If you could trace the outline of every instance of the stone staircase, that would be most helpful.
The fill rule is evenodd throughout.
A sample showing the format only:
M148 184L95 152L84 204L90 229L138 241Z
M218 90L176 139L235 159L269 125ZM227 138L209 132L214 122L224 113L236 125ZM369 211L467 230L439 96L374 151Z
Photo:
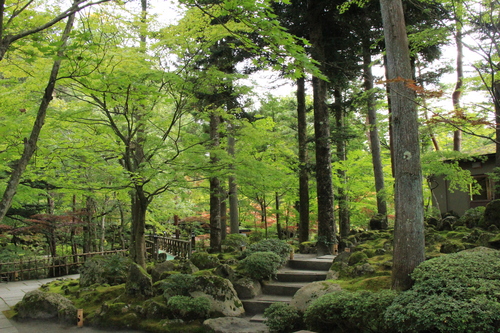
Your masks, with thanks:
M258 322L264 320L263 314L265 309L275 302L282 302L289 303L297 290L312 282L325 280L329 269L335 256L324 256L319 258L315 255L296 254L293 259L289 260L286 266L280 269L277 275L277 279L272 281L264 282L262 286L262 294L252 299L242 300L247 316L251 316L250 321L254 321Z

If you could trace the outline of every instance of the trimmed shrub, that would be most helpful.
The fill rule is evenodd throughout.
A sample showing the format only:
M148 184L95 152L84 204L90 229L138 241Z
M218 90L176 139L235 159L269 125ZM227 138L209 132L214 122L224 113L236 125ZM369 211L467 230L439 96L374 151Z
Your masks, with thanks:
M278 269L281 265L280 257L276 254L272 252L255 252L239 262L238 269L241 269L245 271L247 275L253 279L262 280L267 278L271 278L276 275Z
M196 252L191 255L190 261L195 265L195 266L201 270L207 269L211 269L217 267L220 263L219 259L217 257L206 252Z
M87 287L93 284L101 284L118 285L126 282L131 261L130 259L120 255L113 255L109 256L95 256L86 261L84 265L79 269L80 275L80 285L83 287Z
M174 296L169 299L167 303L167 307L172 317L176 319L181 319L186 321L199 320L203 320L207 318L210 310L210 302L207 298L203 297L198 297L194 298L186 296Z
M385 317L391 327L397 328L399 332L475 332L498 332L500 328L500 267L500 251L483 248L476 248L469 250L438 257L424 262L417 267L412 274L415 284L410 290L400 294L388 308Z
M238 250L243 246L246 246L248 243L248 237L244 234L228 234L224 240L222 241L222 245L228 246Z
M154 287L163 290L163 294L164 298L168 300L171 297L180 295L184 296L188 296L192 286L194 284L195 278L193 275L187 274L173 274L167 278L156 283Z
M303 324L302 317L297 309L293 307L286 303L278 302L270 305L264 312L264 316L266 319L264 322L269 328L271 332L286 333L299 331Z
M243 253L243 257L247 257L256 252L272 252L276 254L280 257L280 265L284 265L289 258L290 254L293 249L289 244L282 240L276 239L266 239L250 245Z
M357 292L341 291L328 294L322 296L313 302L307 309L304 315L304 320L308 329L319 333L342 332L392 332L384 320L384 314L385 310L393 301L397 294L395 291L387 290L383 290L378 292L362 291Z
M463 216L460 217L458 221L459 225L463 225L469 228L475 228L479 226L480 222L483 217L485 211L485 207L483 206L478 206L480 207L472 208L470 209L465 212Z

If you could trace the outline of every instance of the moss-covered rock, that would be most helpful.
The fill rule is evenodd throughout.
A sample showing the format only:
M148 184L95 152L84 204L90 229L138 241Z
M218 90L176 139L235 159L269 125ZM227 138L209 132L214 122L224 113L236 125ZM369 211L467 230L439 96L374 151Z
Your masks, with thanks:
M342 290L338 284L332 282L326 281L316 281L308 284L297 291L291 300L290 305L298 310L303 313L312 302L318 298L326 294Z
M356 265L360 263L364 263L366 262L368 258L367 254L363 251L353 252L352 254L349 258L348 263L349 266L352 266Z
M230 280L232 283L235 279L235 272L233 268L226 264L221 264L214 268L213 273L214 274L221 277Z
M167 261L159 263L158 263L154 265L154 266L151 270L151 274L152 282L154 283L163 279L166 278L165 273L174 271L176 267L173 261Z
M449 254L450 253L455 253L464 250L465 248L464 244L460 242L454 241L447 241L441 245L441 247L440 252L443 253Z
M231 317L243 315L245 311L244 310L243 305L238 296L232 284L229 280L216 276L196 276L190 294L193 297L206 297L210 302L210 313L214 316L221 315Z
M24 319L50 319L57 318L60 322L71 323L76 323L77 317L77 310L72 301L59 294L44 292L36 289L25 294L21 302L16 305L16 309L18 313L18 317Z
M126 294L135 297L153 297L153 286L151 277L146 271L146 270L137 264L133 263L130 267L128 276L127 281L125 286Z
M262 293L262 287L259 281L252 279L248 277L244 277L237 280L232 284L237 293L240 299L250 299L256 297Z
M149 299L143 303L144 313L145 317L148 319L162 319L167 318L168 312L168 308L166 304L165 303L155 299Z

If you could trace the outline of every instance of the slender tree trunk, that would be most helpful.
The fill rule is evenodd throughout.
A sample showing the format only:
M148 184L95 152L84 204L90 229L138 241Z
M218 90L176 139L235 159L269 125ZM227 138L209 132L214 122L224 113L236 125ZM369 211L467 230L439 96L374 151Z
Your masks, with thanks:
M337 190L338 192L338 201L339 209L338 207L339 219L339 231L340 239L345 241L349 235L350 229L350 223L349 200L346 186L347 182L347 178L345 170L341 169L337 169L337 174L342 184ZM336 143L337 147L337 158L341 161L346 161L347 157L346 148L345 132L344 115L344 111L342 105L342 98L340 89L334 89L335 105L335 110L337 133ZM343 250L342 245L339 250ZM345 245L345 242L340 243Z
M306 114L305 91L305 78L302 77L297 80L297 107L298 129L298 146L299 168L299 243L307 242L309 239L309 186L308 158L307 149L307 121Z
M496 133L496 144L495 165L495 172L497 175L497 179L500 179L500 79L492 83L492 92L495 111ZM496 192L494 196L496 199L500 198L500 180L497 180L496 183L494 192Z
M141 267L146 268L146 253L145 234L146 216L149 203L142 188L137 184L135 190L131 194L131 201L132 219L130 252L130 256L133 261Z
M460 99L462 94L463 82L463 51L462 34L461 21L460 23L457 18L456 27L456 34L455 38L457 50L456 68L457 74L457 81L452 96L452 100L454 111L456 116L459 117L463 111L460 104ZM462 137L462 132L459 128L454 131L453 150L456 151L461 151Z
M119 231L120 239L121 249L126 249L125 229L125 223L126 225L125 219L125 215L123 209L123 208L120 203L119 207L120 215L120 224Z
M336 231L333 202L333 189L331 163L330 136L330 124L329 111L326 104L326 81L317 77L313 77L314 122L316 149L316 169L317 191L318 213L318 233L317 250L319 255L331 254L333 249L333 245L336 241L335 235ZM310 39L312 46L312 54L314 59L320 63L320 69L324 66L325 59L324 43L322 29L322 15L324 15L324 2L317 0L308 0L308 21L310 29Z
M276 224L278 237L279 239L283 239L283 232L280 223L280 197L278 192L276 192L275 195L275 200L276 218Z
M228 195L229 201L230 225L230 232L233 234L239 234L239 218L238 195L238 189L235 177L234 175L229 175L229 191ZM228 152L230 156L234 157L235 153L235 140L234 136L230 135L228 137ZM234 164L229 167L234 171Z
M369 132L370 146L372 158L372 162L374 173L376 194L377 198L377 213L384 216L387 216L387 206L385 194L385 185L381 153L380 141L378 131L377 118L377 114L373 92L373 77L371 65L370 43L369 39L363 39L363 60L364 82L364 89L366 94L367 112L368 116Z
M55 88L57 78L63 57L65 48L74 23L75 14L71 14L68 18L65 28L60 41L61 45L57 54L56 60L54 61L47 85L44 92L30 136L28 139L24 138L24 149L20 159L18 160L13 168L1 201L0 202L0 221L1 223L12 203L12 200L15 195L22 176L28 164L36 149L39 136L43 127L48 107L53 97L53 93Z
M220 179L216 176L212 176L210 179L210 247L212 252L221 252L221 217L220 204L221 200L220 185ZM217 149L220 145L220 135L219 131L220 119L219 115L214 112L210 113L210 135L212 148ZM214 152L210 152L210 161L215 171L216 170L219 159Z
M419 139L417 110L414 102L415 92L406 86L406 82L412 79L408 43L401 0L381 0L381 10L386 44L387 64L390 84L394 142L395 196L396 217L394 235L394 254L392 276L392 287L396 290L406 290L410 288L413 282L410 276L416 266L424 261L424 238L422 176L420 162L420 143Z
M221 205L220 209L221 213L221 241L225 239L226 239L227 231L227 194L224 188L221 185Z

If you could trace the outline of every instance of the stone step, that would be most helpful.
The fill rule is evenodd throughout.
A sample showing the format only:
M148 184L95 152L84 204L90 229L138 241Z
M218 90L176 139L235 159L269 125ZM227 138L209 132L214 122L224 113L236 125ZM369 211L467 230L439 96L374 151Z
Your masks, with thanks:
M280 282L294 282L298 283L305 282L312 282L325 280L327 275L328 271L308 270L296 270L285 267L279 270L277 274L277 280Z
M263 294L271 295L286 296L292 296L301 288L310 282L299 282L301 283L293 282L289 282L271 281L269 282L264 282L262 286L262 290Z
M250 318L250 322L264 322L266 319L263 314L257 314L255 315Z
M245 311L246 315L263 314L265 310L272 304L278 302L290 303L292 297L287 296L283 296L269 295L262 294L262 295L256 297L252 299L246 300L240 300L243 304Z
M328 271L331 266L333 261L333 257L331 258L319 259L321 258L303 259L292 259L287 262L287 267L294 269L301 270L309 270Z

